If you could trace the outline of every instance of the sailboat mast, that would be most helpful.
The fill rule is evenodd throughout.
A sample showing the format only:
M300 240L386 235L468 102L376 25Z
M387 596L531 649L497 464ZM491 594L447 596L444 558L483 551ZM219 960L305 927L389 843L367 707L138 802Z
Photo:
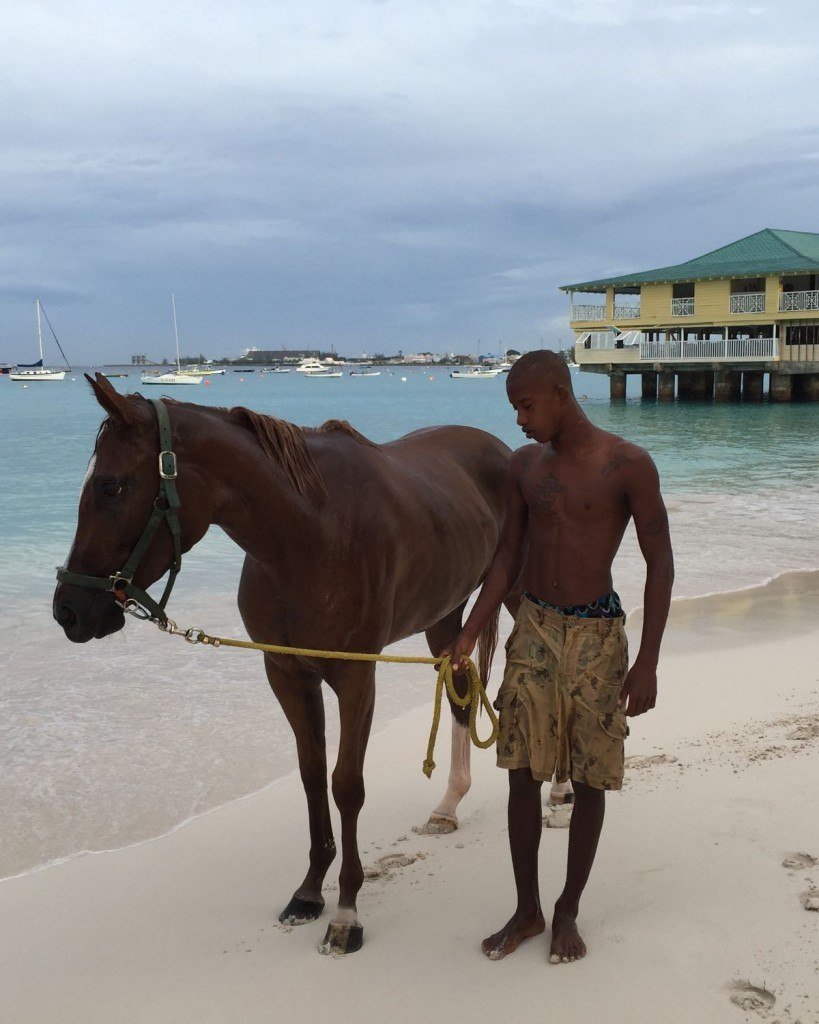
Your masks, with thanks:
M181 372L179 345L176 308L175 305L175 300L174 293L172 293L172 297L173 317L176 351L177 373Z
M43 357L42 334L41 325L40 302L39 297L35 301L37 318L38 338L40 365L43 366Z

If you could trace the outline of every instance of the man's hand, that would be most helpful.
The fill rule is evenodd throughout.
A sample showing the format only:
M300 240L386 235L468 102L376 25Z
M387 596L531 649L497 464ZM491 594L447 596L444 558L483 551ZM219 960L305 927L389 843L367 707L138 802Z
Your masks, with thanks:
M457 637L451 648L442 652L443 655L450 655L454 672L464 671L467 666L467 660L471 655L475 647L477 640L469 634L462 630Z
M657 689L657 681L656 668L646 668L636 661L627 675L620 694L620 702L627 716L638 716L654 708L656 703Z

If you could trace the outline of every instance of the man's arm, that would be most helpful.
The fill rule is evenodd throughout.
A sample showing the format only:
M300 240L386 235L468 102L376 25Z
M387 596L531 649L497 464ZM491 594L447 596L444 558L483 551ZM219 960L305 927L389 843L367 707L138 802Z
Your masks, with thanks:
M522 566L528 518L528 510L523 497L520 481L523 466L532 453L532 446L515 452L509 466L505 488L505 515L504 524L496 551L475 604L452 648L453 668L465 668L465 659L471 654L484 627L518 579Z
M655 706L657 687L656 672L661 642L669 611L674 570L667 512L660 492L658 472L651 458L645 453L635 462L627 487L627 499L634 521L638 540L646 565L646 580L644 592L643 627L639 652L628 674L621 692L621 700L626 706L626 715L641 715Z

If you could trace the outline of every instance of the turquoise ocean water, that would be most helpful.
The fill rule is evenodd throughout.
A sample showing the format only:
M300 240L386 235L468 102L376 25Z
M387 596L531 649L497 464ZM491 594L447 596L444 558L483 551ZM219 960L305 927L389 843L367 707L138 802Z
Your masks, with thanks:
M55 567L65 560L74 533L77 499L102 415L79 371L61 383L21 385L0 376L0 467L0 595L5 613L0 620L0 740L4 769L0 782L0 878L86 851L115 848L169 831L189 817L256 790L296 766L292 740L255 656L193 649L130 621L120 634L82 646L71 645L50 617ZM689 597L755 587L787 571L819 568L819 534L815 526L819 492L819 411L815 405L736 405L609 403L607 378L575 373L575 389L592 421L648 448L658 465L670 514L677 567L676 596ZM444 422L470 424L495 433L514 448L524 442L505 397L504 381L454 381L438 367L383 369L380 377L310 380L296 374L229 373L197 388L176 389L175 397L220 406L245 405L307 426L342 417L377 442L423 426ZM242 632L234 597L243 554L218 531L212 531L188 557L172 601L174 618L218 632ZM426 673L402 670L380 675L378 724L428 700L431 682ZM615 565L616 584L628 609L641 604L642 562L631 530ZM120 390L139 390L138 374L112 382ZM401 649L423 651L420 639L404 641Z

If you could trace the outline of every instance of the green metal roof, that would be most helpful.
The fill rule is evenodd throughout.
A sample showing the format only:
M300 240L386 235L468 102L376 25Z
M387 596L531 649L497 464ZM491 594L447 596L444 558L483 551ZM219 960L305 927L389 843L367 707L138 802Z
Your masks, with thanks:
M819 272L819 233L777 230L767 228L681 264L609 278L560 286L563 291L599 291L608 286L635 286L645 283L676 282L731 277L754 277L774 273Z

